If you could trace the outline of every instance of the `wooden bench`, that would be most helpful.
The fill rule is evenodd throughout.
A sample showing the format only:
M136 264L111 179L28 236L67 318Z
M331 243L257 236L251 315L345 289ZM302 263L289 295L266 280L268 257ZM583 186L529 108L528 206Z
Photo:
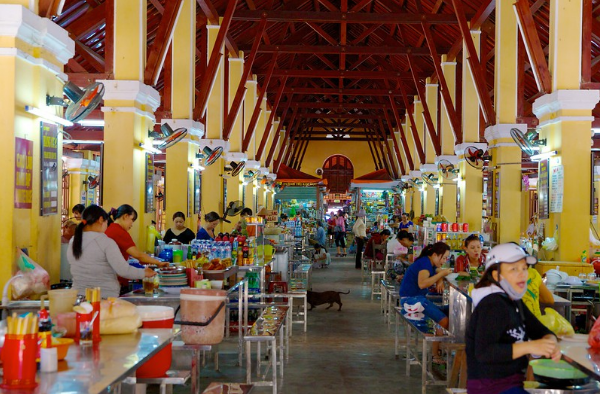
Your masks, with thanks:
M405 326L406 376L410 376L410 366L414 364L421 366L422 380L422 394L426 394L426 387L429 385L448 385L450 374L448 371L446 380L439 380L435 378L431 372L431 360L429 356L429 344L436 342L454 342L455 338L449 332L434 321L423 314L409 314L401 307L395 308L396 312L395 353L397 359L399 356L399 328L401 319ZM418 359L418 342L420 338L422 342L421 360ZM414 332L414 344L411 344L413 337ZM447 365L449 365L448 361L449 357L447 356Z
M244 337L246 348L246 383L258 386L273 386L273 394L277 393L277 367L279 366L281 376L283 379L284 353L284 325L287 329L287 315L289 310L289 306L282 306L272 305L265 309ZM261 376L261 353L260 349L263 342L267 343L267 352L271 351L267 362L267 366L261 379L266 379L269 369L271 369L271 380L252 381L252 362L251 347L252 343L257 343L257 376ZM279 350L279 362L277 359L277 350Z

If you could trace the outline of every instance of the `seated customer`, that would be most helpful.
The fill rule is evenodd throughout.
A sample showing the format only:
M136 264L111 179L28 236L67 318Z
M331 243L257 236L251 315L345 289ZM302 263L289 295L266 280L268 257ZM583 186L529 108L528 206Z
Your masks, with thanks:
M373 233L371 237L368 241L365 247L364 257L367 258L382 261L385 259L385 247L387 240L391 234L390 230L386 229L378 233Z
M328 266L329 266L331 260L330 259L330 254L326 252L324 248L319 244L315 244L314 249L315 247L315 252L313 256L314 262L320 268L324 268Z
M120 293L120 285L117 279L117 275L130 279L140 279L157 275L151 268L140 269L130 266L123 257L115 241L106 236L105 232L108 224L108 214L101 208L95 205L91 205L83 211L81 223L77 226L74 236L69 244L67 257L70 264L73 281L73 288L78 290L79 294L84 294L86 288L101 287L101 298L118 297Z
M164 242L168 244L169 243L175 239L183 244L189 244L195 239L195 235L193 231L189 229L185 226L185 216L183 212L177 212L173 214L173 227L167 230L164 237Z
M410 260L408 255L409 249L407 249L413 246L414 240L413 235L405 230L400 230L395 238L388 240L387 249L388 253L392 253L403 260Z
M441 269L441 266L447 261L450 249L446 243L442 242L438 242L434 244L426 246L419 257L406 271L402 281L399 293L400 297L400 305L408 304L413 305L420 302L424 309L423 313L428 317L434 320L443 327L447 329L449 325L449 321L448 317L441 309L426 298L428 290L431 286L436 285L439 291L443 290L443 278L453 271L450 269Z

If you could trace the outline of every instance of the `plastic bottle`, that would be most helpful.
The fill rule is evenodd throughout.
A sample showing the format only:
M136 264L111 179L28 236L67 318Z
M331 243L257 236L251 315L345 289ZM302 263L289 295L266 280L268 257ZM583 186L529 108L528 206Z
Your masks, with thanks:
M210 247L209 261L210 260L212 260L216 258L219 258L218 251L217 243L215 242L214 241Z
M587 250L583 250L581 254L581 262L583 263L587 263Z

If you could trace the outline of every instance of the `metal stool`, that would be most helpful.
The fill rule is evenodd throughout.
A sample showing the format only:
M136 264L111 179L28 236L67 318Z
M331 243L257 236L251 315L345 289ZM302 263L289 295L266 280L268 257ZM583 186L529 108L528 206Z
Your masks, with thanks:
M382 295L382 291L381 280L384 279L385 275L385 271L372 271L371 274L371 300L373 300L375 295L383 296Z

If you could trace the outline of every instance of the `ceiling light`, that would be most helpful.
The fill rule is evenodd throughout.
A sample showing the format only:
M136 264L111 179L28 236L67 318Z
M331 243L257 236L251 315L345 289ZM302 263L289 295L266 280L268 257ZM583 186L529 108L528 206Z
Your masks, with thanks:
M143 149L145 152L153 154L161 154L162 152L161 150L154 148L154 147L147 144L141 143L139 143L139 147Z
M600 134L600 128L592 128L592 132L595 134Z
M106 122L102 119L86 119L76 122L82 126L87 127L104 127Z
M38 108L32 106L26 105L25 107L25 111L32 114L36 115L48 121L65 126L73 126L73 122L71 122L65 119L60 117L53 114L47 113L43 111Z
M546 152L530 156L530 159L533 161L539 161L547 159L556 155L557 153L557 151L555 149L554 151Z

